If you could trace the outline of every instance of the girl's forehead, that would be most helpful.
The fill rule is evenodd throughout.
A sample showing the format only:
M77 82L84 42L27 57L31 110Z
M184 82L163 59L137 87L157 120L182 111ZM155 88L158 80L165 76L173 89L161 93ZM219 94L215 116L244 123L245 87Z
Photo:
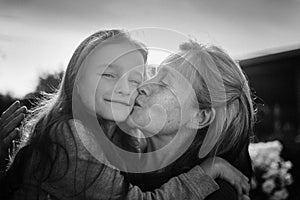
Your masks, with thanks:
M119 43L121 44L110 44L100 45L96 47L93 50L87 57L85 62L89 64L87 65L100 66L110 66L115 69L120 68L117 70L129 70L134 69L138 71L142 70L143 69L139 69L144 67L144 60L143 56L136 47L133 47L132 45L124 43Z
M134 52L138 51L138 49L132 45L128 43L122 42L122 43L100 44L95 47L89 54L88 57L92 57L96 56L97 57L101 57L102 59L111 60L111 62L121 57L123 57L132 52Z

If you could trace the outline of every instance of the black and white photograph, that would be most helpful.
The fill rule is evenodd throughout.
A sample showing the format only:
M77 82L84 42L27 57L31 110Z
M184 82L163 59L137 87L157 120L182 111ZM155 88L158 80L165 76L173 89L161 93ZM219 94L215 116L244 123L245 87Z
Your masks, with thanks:
M20 0L0 0L0 200L220 200L300 200L300 0L188 0L184 1L170 0Z

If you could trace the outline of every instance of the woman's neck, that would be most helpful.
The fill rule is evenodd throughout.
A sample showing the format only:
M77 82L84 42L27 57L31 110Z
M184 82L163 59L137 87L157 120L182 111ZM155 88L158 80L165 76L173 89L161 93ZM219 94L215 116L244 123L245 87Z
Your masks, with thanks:
M150 144L147 150L148 151L154 151L164 147L165 146L171 142L176 136L176 134L180 134L181 138L177 143L178 146L175 148L180 148L181 146L186 144L186 141L189 141L191 136L193 136L192 131L192 130L185 128L181 127L180 129L173 132L165 133L167 132L160 132L156 134L153 135L153 132L152 134L153 136L147 138L149 138L148 140ZM151 133L143 132L145 136L151 135Z

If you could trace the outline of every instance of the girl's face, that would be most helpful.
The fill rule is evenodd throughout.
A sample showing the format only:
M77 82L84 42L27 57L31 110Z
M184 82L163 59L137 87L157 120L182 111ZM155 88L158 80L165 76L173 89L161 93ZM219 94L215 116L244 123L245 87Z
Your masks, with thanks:
M144 66L145 62L141 53L133 45L125 43L99 45L87 57L80 69L81 69L78 82L77 90L82 101L89 111L95 112L103 118L109 120L120 122L125 121L132 109L134 104L134 101L137 95L136 89L144 79Z

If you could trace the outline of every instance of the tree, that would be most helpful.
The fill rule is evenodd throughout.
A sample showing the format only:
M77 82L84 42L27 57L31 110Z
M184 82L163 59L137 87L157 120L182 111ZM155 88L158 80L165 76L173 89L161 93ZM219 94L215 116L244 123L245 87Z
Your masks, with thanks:
M26 106L26 107L30 109L31 108L36 104L41 97L43 97L43 93L52 93L56 91L56 89L58 89L62 79L63 75L64 72L62 71L60 72L58 72L50 74L43 74L39 77L39 81L37 86L34 92L27 94L22 101L22 104Z

